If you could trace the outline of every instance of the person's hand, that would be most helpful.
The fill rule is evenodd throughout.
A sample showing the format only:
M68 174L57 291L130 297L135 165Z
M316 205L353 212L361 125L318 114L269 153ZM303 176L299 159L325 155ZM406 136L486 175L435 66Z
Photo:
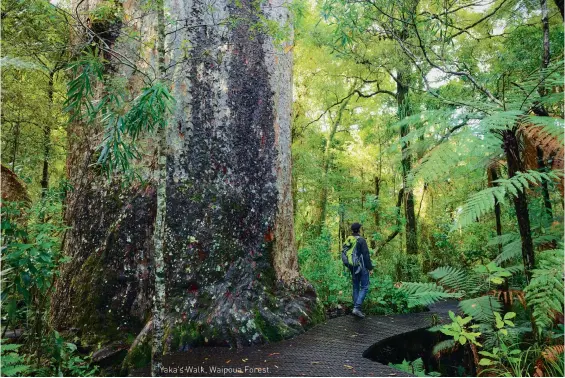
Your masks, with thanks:
M374 270L370 270L369 273L370 277L371 275L372 277Z

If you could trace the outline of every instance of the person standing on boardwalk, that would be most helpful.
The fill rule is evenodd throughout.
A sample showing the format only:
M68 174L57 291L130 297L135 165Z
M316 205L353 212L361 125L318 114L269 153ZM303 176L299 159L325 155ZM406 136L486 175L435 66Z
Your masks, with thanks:
M357 222L351 225L352 235L348 237L342 251L342 259L344 263L350 270L352 275L353 295L353 309L352 314L360 318L366 317L361 310L363 302L368 292L369 286L369 275L373 268L366 240L359 234L362 225Z

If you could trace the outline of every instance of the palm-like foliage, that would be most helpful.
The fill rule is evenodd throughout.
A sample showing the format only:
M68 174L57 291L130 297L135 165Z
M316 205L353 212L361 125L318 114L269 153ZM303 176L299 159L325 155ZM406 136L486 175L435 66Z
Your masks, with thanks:
M519 172L512 178L493 181L499 185L490 187L471 195L462 208L454 228L467 226L475 222L484 215L494 210L495 206L495 199L501 204L506 204L506 197L516 197L518 193L524 191L532 186L541 184L544 180L550 181L559 177L556 174L551 172L547 174L532 170L525 172Z
M152 133L157 128L164 128L175 102L166 85L159 81L153 82L142 90L141 94L132 101L127 101L123 88L104 81L104 61L97 50L88 50L75 62L70 67L74 78L69 82L65 109L70 115L70 121L83 121L90 124L95 123L101 124L103 128L103 139L99 147L100 153L97 163L101 165L110 176L116 169L124 173L129 171L131 160L140 158L134 142L144 133Z
M564 299L563 290L564 292L563 275L564 275L563 266L564 253L563 249L546 250L539 254L539 258L537 268L533 270L531 282L525 287L526 299L529 306L533 308L533 316L539 332L543 329L551 326L556 315L563 314Z

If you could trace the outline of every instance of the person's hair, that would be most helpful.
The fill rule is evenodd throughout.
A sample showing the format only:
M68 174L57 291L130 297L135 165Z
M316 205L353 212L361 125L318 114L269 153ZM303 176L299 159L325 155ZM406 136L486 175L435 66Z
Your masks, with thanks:
M356 222L351 225L351 228L352 232L356 233L359 232L359 231L362 226L361 224Z

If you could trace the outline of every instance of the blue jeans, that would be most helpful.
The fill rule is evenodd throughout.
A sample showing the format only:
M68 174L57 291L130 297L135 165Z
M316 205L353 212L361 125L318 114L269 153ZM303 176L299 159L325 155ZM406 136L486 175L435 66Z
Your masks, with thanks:
M363 302L368 292L369 286L369 273L367 269L361 267L361 271L357 274L352 274L353 292L353 299L354 309L360 310Z

